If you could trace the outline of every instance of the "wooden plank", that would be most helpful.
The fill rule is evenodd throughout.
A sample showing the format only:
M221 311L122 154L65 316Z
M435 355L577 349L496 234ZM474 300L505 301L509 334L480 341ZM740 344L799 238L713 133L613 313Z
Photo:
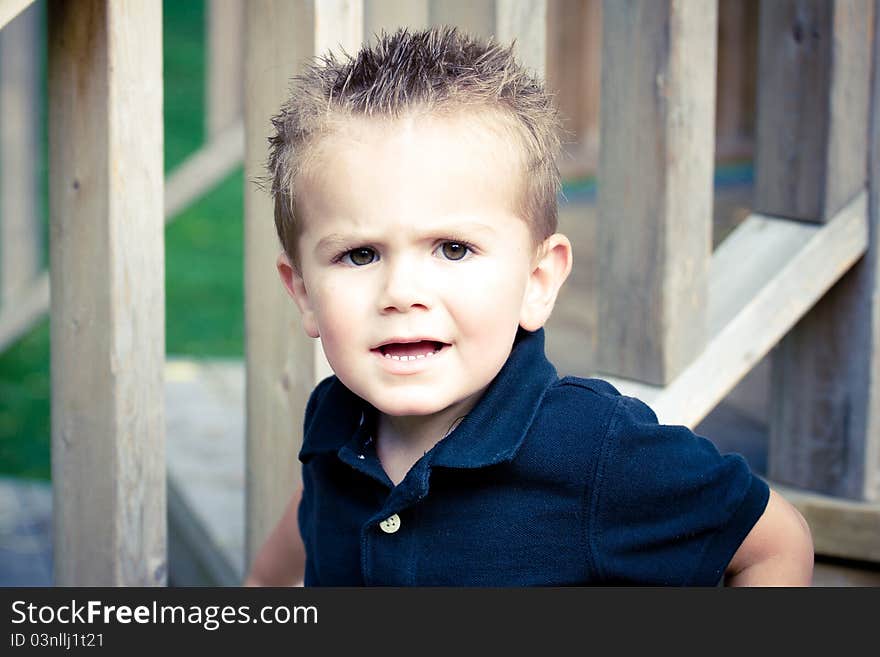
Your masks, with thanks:
M429 10L429 25L452 25L457 26L466 32L479 36L488 37L495 34L496 20L496 0L431 0Z
M15 304L18 296L27 290L39 274L42 267L42 207L38 179L41 161L42 95L39 83L41 54L39 46L43 41L41 6L31 5L0 31L0 307Z
M599 129L599 102L601 71L601 0L556 0L547 4L547 51L546 78L548 88L555 96L565 128L571 136L565 145L567 155L560 161L559 166L563 179L575 179L595 175L598 163Z
M280 247L272 220L273 210L270 195L245 182L245 308L247 384L246 425L246 561L247 565L277 522L301 476L297 458L302 439L302 420L307 399L317 380L329 370L318 342L305 336L296 310L279 279L275 264ZM349 14L343 3L292 3L285 0L261 0L246 4L245 111L245 181L265 175L268 136L273 132L269 117L277 113L289 90L289 80L311 57L327 48L354 50L356 25L362 25L362 8L359 2L348 3Z
M876 502L862 502L821 495L811 491L789 487L771 480L769 484L800 511L810 527L816 554L820 555L880 563L880 505Z
M877 500L880 441L880 368L877 287L876 197L877 173L872 171L867 254L804 316L773 352L771 382L768 475L775 480L797 487L851 499ZM827 7L803 3L779 3L779 10L795 11L788 44L796 43L801 26L810 29L801 35L803 42L814 33L830 43L811 46L826 60L824 77L802 92L803 117L787 117L802 135L803 143L792 144L780 139L777 148L791 159L785 167L758 167L758 186L786 191L773 199L782 214L823 222L846 191L862 187L867 176L868 143L875 144L876 134L868 142L868 113L871 79L871 35L874 19L873 2L830 2ZM808 198L798 191L806 183L821 192ZM766 6L763 10L772 27L781 19ZM802 169L797 158L805 154L813 160L809 169ZM810 62L797 75L811 78ZM791 90L784 86L775 91L781 94ZM768 76L776 73L769 63Z
M545 77L546 59L547 4L546 0L496 0L495 33L501 43L515 42L515 54L521 64L541 78Z
M52 467L54 509L55 581L61 586L163 586L166 581L166 497L163 382L164 350L164 308L162 54L161 4L146 1L90 0L67 2L57 0L49 4L50 232L51 287Z
M870 61L870 0L775 0L762 2L760 9L759 62L756 156L755 212L821 222L835 213L864 186L866 161L863 155L867 141L868 84Z
M719 0L719 25L716 130L716 161L739 160L752 157L754 144L754 125L756 97L758 0Z
M34 0L0 0L0 29L2 29L20 13L26 8L34 2Z
M786 220L752 216L721 244L710 268L710 324L714 333L700 356L654 399L652 405L661 422L695 426L764 356L864 253L867 246L866 196L863 192L823 228L793 224Z
M241 120L242 112L244 16L243 0L210 0L205 4L206 22L206 131L209 139L214 138L231 125Z
M364 39L375 39L376 35L383 31L390 33L401 27L416 29L426 28L429 24L429 0L364 0Z
M707 273L711 248L711 226L713 187L714 91L717 3L680 3L633 0L603 5L603 60L600 168L598 178L598 339L597 368L602 372L659 385L667 384L701 351L706 339Z
M318 55L332 51L338 54L345 53L353 56L360 47L363 40L364 12L363 0L320 0L315 4L314 41L314 53Z

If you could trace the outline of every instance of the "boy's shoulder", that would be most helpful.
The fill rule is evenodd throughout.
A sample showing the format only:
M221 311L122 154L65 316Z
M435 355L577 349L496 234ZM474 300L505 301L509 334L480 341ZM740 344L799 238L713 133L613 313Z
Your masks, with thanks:
M601 378L586 378L574 376L565 376L558 379L548 390L545 400L545 405L554 412L564 412L565 416L577 420L586 413L594 416L598 413L608 417L624 415L636 422L652 424L657 424L657 416L647 404L639 399L621 394L613 384Z

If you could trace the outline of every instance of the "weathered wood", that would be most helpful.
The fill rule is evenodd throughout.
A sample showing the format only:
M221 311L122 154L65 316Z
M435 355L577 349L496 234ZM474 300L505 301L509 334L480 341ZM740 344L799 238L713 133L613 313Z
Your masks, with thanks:
M755 212L821 222L836 212L865 185L865 159L863 155L867 138L868 83L870 67L870 0L764 0L760 8L759 62L756 150Z
M716 118L716 161L734 160L751 157L754 146L754 109L756 101L757 53L758 0L719 0L717 101Z
M406 27L412 29L419 29L427 27L429 23L429 0L364 0L364 38L368 40L372 39L383 30L390 33L400 27Z
M706 333L707 271L710 257L713 184L714 106L717 4L712 2L678 3L663 1L634 0L603 5L601 148L598 181L598 343L597 366L601 372L661 385L671 381L703 349Z
M363 0L321 0L316 3L314 13L315 18L314 27L314 54L324 54L330 51L340 54L344 52L350 55L354 55L361 45L363 38L364 14Z
M547 0L496 0L496 24L495 33L499 41L503 43L515 42L515 53L518 60L527 68L541 78L545 75L546 59Z
M34 0L0 0L0 30L4 27L26 8L34 2Z
M484 37L495 35L496 19L496 0L431 0L429 10L429 24L434 25L454 25L469 33Z
M42 208L38 179L42 152L40 135L42 108L40 78L41 44L43 40L41 25L42 11L39 5L31 5L0 31L0 306L17 304L17 297L26 291L39 275L42 265Z
M872 171L868 253L804 316L773 352L768 473L772 479L797 487L851 499L877 500L880 439L880 370L877 286L876 186L879 179ZM757 167L758 187L785 191L772 199L782 214L823 222L846 191L863 187L866 176L871 49L869 40L873 19L873 4L861 1L820 4L778 2L761 9L771 27L779 22L778 12L789 18L788 49L802 39L795 52L785 51L799 60L808 40L815 57L828 59L822 77L796 93L782 84L777 90L780 100L762 98L761 107L785 102L781 94L800 95L800 113L785 119L798 127L784 139L767 138L789 162L785 167ZM762 36L762 75L766 65L772 78L777 75L775 65L765 59L781 53L767 50ZM806 61L796 75L810 77L816 62ZM761 94L769 94L769 82L761 79ZM811 158L810 168L801 168L801 157ZM817 188L820 192L806 195L806 184ZM800 134L799 144L787 141ZM759 143L766 137L759 131Z
M704 352L665 388L634 388L628 381L609 378L623 393L639 397L653 408L661 422L695 427L818 300L865 252L868 240L866 195L862 194L823 227L752 214L714 252L710 269L709 324L711 337Z
M55 1L49 4L50 232L51 287L52 473L54 503L55 576L57 585L164 585L166 581L166 496L163 383L164 347L163 149L161 4L147 1L85 0L74 2Z
M245 315L247 368L246 529L246 561L247 565L277 522L301 476L297 458L302 439L302 422L306 401L317 379L328 370L318 342L304 335L295 306L285 292L274 263L281 248L274 228L272 203L268 194L246 181L245 188ZM272 131L270 119L279 109L289 89L289 81L309 58L326 49L341 45L351 53L356 47L355 25L362 25L362 4L352 1L349 14L340 3L289 2L285 0L262 0L246 4L245 81L245 181L264 177L268 137Z
M244 124L240 120L233 123L217 134L207 143L174 169L168 176L165 183L165 221L169 222L191 203L205 194L240 165L244 154Z
M241 119L242 114L244 15L243 0L210 0L205 4L206 16L206 95L206 131L208 139L212 139Z
M880 563L880 503L862 502L821 495L810 491L788 487L771 480L769 484L800 511L810 527L816 554L834 557Z
M599 100L601 73L601 0L555 0L547 4L547 51L546 78L548 89L554 94L565 128L569 134L566 139L566 156L558 163L563 179L580 178L595 174L598 163L599 129Z

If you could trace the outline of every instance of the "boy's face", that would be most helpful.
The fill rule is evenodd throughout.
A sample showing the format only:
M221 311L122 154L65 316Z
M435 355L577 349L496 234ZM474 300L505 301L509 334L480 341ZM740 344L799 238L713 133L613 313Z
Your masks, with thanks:
M311 337L320 337L328 361L343 384L382 412L394 416L430 415L453 407L467 413L508 358L518 325L534 330L547 318L535 319L533 282L536 251L526 222L515 211L520 172L513 148L498 137L468 129L463 121L402 119L391 124L362 120L325 139L298 188L298 207L304 226L299 240L300 274L294 272L283 255L278 266L303 315L304 328Z

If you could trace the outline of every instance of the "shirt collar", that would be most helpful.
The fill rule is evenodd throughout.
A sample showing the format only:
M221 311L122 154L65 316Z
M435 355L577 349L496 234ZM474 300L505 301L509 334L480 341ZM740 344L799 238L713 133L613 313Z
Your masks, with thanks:
M531 332L519 328L510 356L477 404L455 429L429 452L432 465L465 468L478 468L512 459L519 448L536 414L547 388L557 380L556 370L544 355L544 329ZM312 454L328 451L337 451L351 440L366 418L376 411L372 406L354 394L334 376L330 380L323 395L317 400L312 420L306 428L304 444L299 457L304 461Z

